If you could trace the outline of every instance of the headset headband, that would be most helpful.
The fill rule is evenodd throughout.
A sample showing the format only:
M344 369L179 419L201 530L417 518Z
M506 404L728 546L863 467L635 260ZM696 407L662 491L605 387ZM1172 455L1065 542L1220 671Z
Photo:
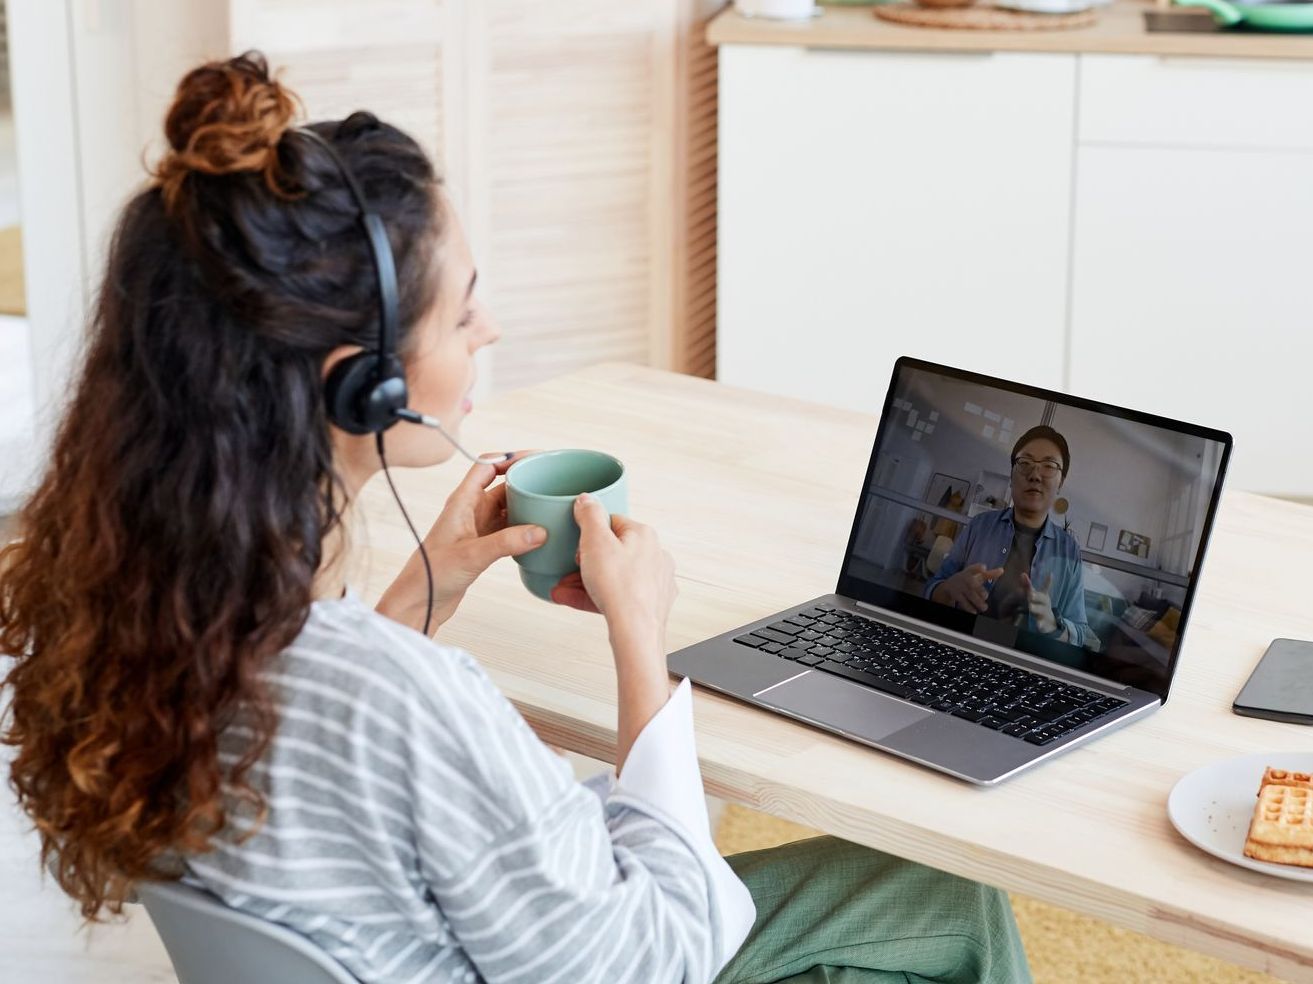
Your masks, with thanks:
M390 371L391 359L395 353L398 334L398 296L395 265L386 229L380 216L369 208L361 186L331 142L308 127L300 127L297 132L307 137L324 149L341 174L358 207L360 223L366 234L377 280L380 324L377 367L380 376ZM376 128L379 121L369 113L357 112L341 122L335 130L335 136L342 133L349 124L358 125L363 123Z

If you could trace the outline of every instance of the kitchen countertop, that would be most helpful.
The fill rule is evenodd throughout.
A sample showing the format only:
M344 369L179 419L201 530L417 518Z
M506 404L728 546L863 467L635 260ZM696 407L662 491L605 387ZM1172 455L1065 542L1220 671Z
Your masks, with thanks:
M1113 53L1185 56L1302 59L1313 59L1313 34L1300 35L1244 32L1147 32L1142 14L1152 6L1135 0L1120 0L1099 10L1099 22L1089 28L1037 31L949 30L898 25L875 17L870 7L824 7L822 15L801 23L743 17L731 8L712 19L706 37L710 44L770 44L842 49L949 51L1013 51L1071 53Z

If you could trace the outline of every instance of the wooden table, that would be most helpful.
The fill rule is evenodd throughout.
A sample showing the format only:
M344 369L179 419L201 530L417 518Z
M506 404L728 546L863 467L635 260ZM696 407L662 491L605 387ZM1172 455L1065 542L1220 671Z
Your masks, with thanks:
M1212 761L1250 752L1313 748L1309 729L1234 716L1229 704L1273 636L1313 637L1313 606L1299 571L1313 544L1313 509L1239 492L1224 497L1171 699L1162 711L995 788L978 788L709 692L696 693L698 745L708 792L836 835L1292 980L1313 981L1313 885L1281 880L1224 863L1199 851L1176 834L1165 813L1167 794L1180 775ZM503 396L467 420L464 433L473 449L588 447L615 453L629 468L632 515L656 527L677 560L680 592L668 630L671 651L834 588L874 436L876 417L781 399L637 366L601 365ZM545 741L611 762L615 732L614 678L601 619L539 602L524 590L510 561L493 566L438 637L475 653ZM373 598L413 546L381 479L362 497L367 529L356 541L373 549L373 567L357 576ZM396 473L398 484L417 525L426 528L466 466L456 459L435 470Z

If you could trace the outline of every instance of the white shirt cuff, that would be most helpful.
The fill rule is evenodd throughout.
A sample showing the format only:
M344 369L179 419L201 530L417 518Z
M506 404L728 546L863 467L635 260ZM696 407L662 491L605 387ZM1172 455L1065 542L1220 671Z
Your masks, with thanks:
M655 814L682 835L696 853L709 875L711 903L717 912L721 929L716 972L725 966L747 937L757 913L750 893L721 856L713 843L695 747L690 682L683 679L660 711L646 725L633 744L614 788L617 795L649 805Z

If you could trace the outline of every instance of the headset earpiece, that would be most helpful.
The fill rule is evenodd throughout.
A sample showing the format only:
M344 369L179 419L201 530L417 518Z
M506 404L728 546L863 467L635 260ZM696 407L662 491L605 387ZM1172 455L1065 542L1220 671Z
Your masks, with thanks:
M342 359L331 370L325 382L325 399L329 418L336 425L351 434L381 433L399 420L397 412L406 407L408 394L402 366L396 356L380 356L378 352L366 350Z

